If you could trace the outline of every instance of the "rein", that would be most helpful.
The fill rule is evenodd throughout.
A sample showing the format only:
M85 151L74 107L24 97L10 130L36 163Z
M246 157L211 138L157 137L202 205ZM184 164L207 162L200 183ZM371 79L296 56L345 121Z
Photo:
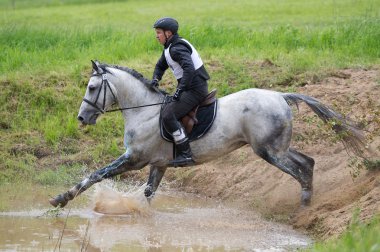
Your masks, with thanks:
M112 112L125 110L132 109L147 107L152 106L160 105L170 103L171 101L169 102L163 102L151 104L144 105L132 107L118 108L119 109L108 110L104 112Z
M99 73L91 75L94 76L102 76L102 82L98 93L95 102L93 102L83 97L83 101L87 103L96 109L103 114L107 112L113 112L126 110L140 108L165 104L167 104L173 102L172 99L168 99L170 100L164 98L164 101L159 103L149 104L138 106L121 108L109 110L105 111L105 104L107 87L109 88L115 100L117 100L117 99L111 88L111 87L105 73ZM101 109L97 104L96 104L99 98L102 89L104 85L104 91L103 104ZM160 92L157 87L153 87L154 91Z

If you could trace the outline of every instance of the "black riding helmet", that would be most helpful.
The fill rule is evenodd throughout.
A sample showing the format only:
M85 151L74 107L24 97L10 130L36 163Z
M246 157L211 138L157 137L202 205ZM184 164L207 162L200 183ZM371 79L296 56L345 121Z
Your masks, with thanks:
M174 19L169 17L166 17L158 19L155 23L154 22L153 28L157 28L165 30L169 30L170 31L174 34L178 34L177 33L179 27L178 22Z

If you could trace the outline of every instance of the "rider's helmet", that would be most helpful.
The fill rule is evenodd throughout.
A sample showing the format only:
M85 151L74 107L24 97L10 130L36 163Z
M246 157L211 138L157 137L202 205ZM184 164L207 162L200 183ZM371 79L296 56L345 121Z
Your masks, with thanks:
M159 19L154 23L153 28L157 28L165 30L169 30L170 31L174 34L176 34L178 30L179 26L177 21L173 18L168 17L164 17Z

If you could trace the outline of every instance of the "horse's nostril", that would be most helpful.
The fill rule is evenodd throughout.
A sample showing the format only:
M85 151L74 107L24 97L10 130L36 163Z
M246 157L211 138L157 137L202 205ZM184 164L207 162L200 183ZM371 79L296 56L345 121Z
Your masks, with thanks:
M78 116L77 119L81 122L85 121L83 120L85 119L81 116Z

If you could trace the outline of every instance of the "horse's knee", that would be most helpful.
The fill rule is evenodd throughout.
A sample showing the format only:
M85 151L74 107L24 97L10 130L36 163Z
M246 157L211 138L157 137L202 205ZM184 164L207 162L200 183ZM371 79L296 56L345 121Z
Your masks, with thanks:
M103 177L105 177L106 173L103 174L99 171L103 171L101 170L96 172L95 172L90 175L89 179L92 183L96 183L102 181Z

